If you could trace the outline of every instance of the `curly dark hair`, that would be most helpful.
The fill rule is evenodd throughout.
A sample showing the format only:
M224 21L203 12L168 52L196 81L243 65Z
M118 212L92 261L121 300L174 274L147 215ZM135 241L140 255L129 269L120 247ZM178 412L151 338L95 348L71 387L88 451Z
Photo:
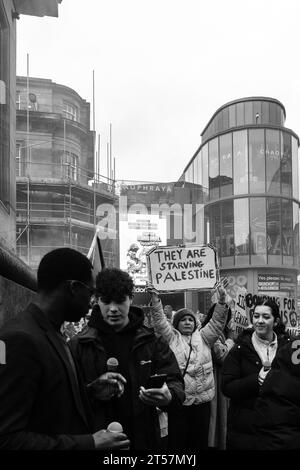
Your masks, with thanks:
M122 303L126 299L126 295L127 296L132 299L134 286L132 278L130 277L128 273L117 268L105 268L97 274L96 283L96 293L104 303L108 303L113 300L118 303Z

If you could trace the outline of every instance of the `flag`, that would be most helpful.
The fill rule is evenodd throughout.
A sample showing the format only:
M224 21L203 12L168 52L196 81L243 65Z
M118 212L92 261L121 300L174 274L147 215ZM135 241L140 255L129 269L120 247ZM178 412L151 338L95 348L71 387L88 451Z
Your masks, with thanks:
M93 266L92 274L94 279L96 279L97 274L103 269L105 268L105 264L102 250L100 240L96 232L94 236L87 256L88 258L91 262Z

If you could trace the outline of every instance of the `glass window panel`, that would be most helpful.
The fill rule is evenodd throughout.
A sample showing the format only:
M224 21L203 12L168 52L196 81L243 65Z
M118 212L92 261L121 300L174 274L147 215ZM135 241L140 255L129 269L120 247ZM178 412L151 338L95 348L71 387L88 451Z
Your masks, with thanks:
M219 136L220 156L220 196L222 197L232 195L233 188L232 171L232 134L231 133Z
M221 237L221 265L224 266L234 265L234 221L233 200L221 202L221 230L222 228Z
M269 105L269 113L270 113L269 117L270 121L269 119L270 124L274 124L275 125L277 124L276 115L277 110L276 109L276 104L272 102L270 102Z
M191 163L191 182L194 183L194 159Z
M245 124L244 117L244 103L237 103L236 107L237 111L237 126L243 126Z
M250 193L254 193L265 192L265 160L264 137L264 129L256 129L254 130L249 130L249 171Z
M223 117L223 130L224 130L228 129L229 125L229 111L228 107L226 108L222 111Z
M280 205L280 198L267 198L267 208L266 212L267 226L267 241L268 265L281 265L281 228Z
M262 124L266 124L270 122L269 107L269 102L264 101L263 103L262 101L262 117L261 122Z
M235 127L236 125L236 106L234 105L230 105L228 109L229 109L229 127Z
M234 159L233 157L234 165L234 194L241 194L248 193L248 165L247 142L247 131L239 131L233 133L233 151Z
M210 200L219 198L219 167L218 144L218 138L209 141L209 196Z
M220 206L219 204L215 204L211 206L210 207L210 242L217 250L219 256L220 254L220 226L221 228L220 221Z
M222 131L223 126L222 113L221 111L216 117L215 120L216 118L216 131L218 132Z
M250 220L251 242L251 264L254 265L265 265L267 261L266 250L266 205L265 198L250 198Z
M191 183L192 183L193 174L192 171L192 165L189 165L189 166L186 171L185 176L185 181Z
M283 131L281 134L281 191L283 195L290 196L292 195L292 158L291 139L291 135Z
M76 121L80 122L79 121L79 111L78 107L73 104L66 101L63 101L63 114L65 118Z
M199 155L198 153L194 159L194 184L197 185L199 184L199 176L198 165L199 159Z
M292 176L293 182L292 180L293 188L293 197L298 200L299 194L299 189L298 170L299 172L298 163L298 144L296 138L292 137Z
M208 144L206 144L202 149L202 165L203 185L203 191L205 196L204 199L207 199L208 197Z
M266 186L267 184L266 192L278 194L280 193L280 158L279 135L279 131L275 130L266 130L266 147L265 151L266 155Z
M293 253L293 212L292 201L287 199L282 199L282 246L283 260L283 264L288 265L293 265L293 257L292 259Z
M248 198L244 198L242 199L234 199L234 232L235 254L235 265L249 265L249 215Z
M245 124L251 124L256 121L253 118L253 102L245 102Z
M279 126L281 123L281 107L278 105L276 105L276 122Z
M253 107L254 123L257 124L261 124L262 120L261 116L262 112L261 105L261 101L254 101L253 103Z
M294 265L297 266L299 265L299 208L298 204L294 203L293 204L293 243L294 251L293 249L294 257Z
M204 237L205 243L210 243L210 208L209 206L205 206L204 209Z

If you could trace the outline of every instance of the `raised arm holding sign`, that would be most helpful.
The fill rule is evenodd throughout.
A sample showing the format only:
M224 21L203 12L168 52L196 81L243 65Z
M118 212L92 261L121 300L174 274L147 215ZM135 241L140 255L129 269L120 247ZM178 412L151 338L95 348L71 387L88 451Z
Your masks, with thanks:
M153 325L156 335L165 339L174 353L185 381L185 387L186 399L181 409L177 411L170 411L168 415L169 425L169 450L183 451L187 448L196 450L207 449L210 408L210 402L215 394L211 351L212 347L221 334L226 322L228 309L226 303L226 281L215 286L218 299L212 318L205 327L199 330L197 326L195 314L192 310L185 308L178 310L173 317L173 325L169 322L164 314L158 289L150 283L147 289L151 296Z

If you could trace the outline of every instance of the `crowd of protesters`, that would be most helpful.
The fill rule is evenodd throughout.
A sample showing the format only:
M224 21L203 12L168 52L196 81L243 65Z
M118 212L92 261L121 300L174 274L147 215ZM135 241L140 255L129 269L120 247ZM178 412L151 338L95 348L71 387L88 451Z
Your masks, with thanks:
M19 450L131 450L195 452L211 448L225 450L300 449L300 338L291 339L285 331L277 304L270 300L258 300L254 307L250 325L238 337L232 327L232 317L224 279L216 289L217 302L204 314L183 308L175 312L169 304L163 307L159 294L152 285L148 285L151 325L146 322L143 310L134 305L134 284L129 274L117 268L105 268L93 279L91 262L76 250L61 248L48 253L41 261L37 272L38 290L35 301L0 330L0 339L6 347L6 362L0 365L0 449Z

